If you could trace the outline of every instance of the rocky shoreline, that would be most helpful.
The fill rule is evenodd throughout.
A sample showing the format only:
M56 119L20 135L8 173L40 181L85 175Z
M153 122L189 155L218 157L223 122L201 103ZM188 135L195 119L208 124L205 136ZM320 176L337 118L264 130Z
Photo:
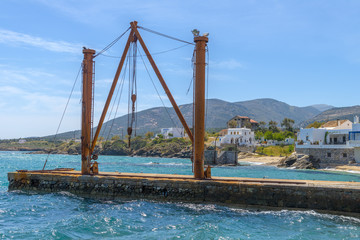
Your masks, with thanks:
M304 169L319 169L320 167L320 160L316 159L311 156L303 154L298 154L295 152L290 155L290 156L283 159L279 161L279 163L276 167L285 168Z
M250 163L256 165L268 165L277 167L281 168L302 169L309 169L327 171L334 171L349 172L357 174L360 174L360 164L342 165L337 166L334 168L320 168L319 161L310 156L302 154L298 154L295 152L290 155L291 156L285 157L279 157L263 156L255 154L247 153L239 154L238 161L244 163Z

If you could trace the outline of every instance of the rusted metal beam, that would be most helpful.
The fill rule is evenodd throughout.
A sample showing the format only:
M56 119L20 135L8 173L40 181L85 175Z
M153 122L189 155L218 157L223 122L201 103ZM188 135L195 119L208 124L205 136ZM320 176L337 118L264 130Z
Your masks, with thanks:
M137 29L137 22L135 21L130 23L132 31L134 31L134 32L142 47L151 65L161 84L171 103L178 117L190 139L193 143L193 135L184 118L170 91L161 74L156 64L147 48L147 47L140 34Z
M121 72L124 62L125 61L130 44L133 39L133 34L134 34L133 30L131 30L121 58L110 90L101 116L94 137L93 141L91 145L91 154L93 153L97 140L103 124L106 114L112 98L115 89Z
M83 65L83 75L82 98L82 115L81 138L81 153L82 157L81 172L84 175L89 175L90 171L91 151L90 152L91 134L92 110L92 92L93 70L93 57L95 53L95 50L89 49L84 49L83 52L84 56Z
M208 40L208 38L204 36L197 36L193 38L196 44L196 48L195 52L196 56L195 69L195 90L194 124L195 122L194 131L194 177L198 179L204 179L204 147L205 125L205 75L206 57L205 59L206 51L206 47Z

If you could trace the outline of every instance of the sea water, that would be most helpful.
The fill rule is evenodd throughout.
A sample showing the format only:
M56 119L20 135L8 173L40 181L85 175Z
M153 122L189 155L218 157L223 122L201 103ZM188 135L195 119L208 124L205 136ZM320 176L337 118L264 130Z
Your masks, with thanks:
M45 155L26 154L22 152L0 152L0 239L112 239L223 239L360 239L360 218L354 217L319 213L312 210L303 211L246 209L210 204L170 203L141 200L125 201L100 201L81 198L67 192L62 192L54 194L44 194L26 193L19 191L7 192L8 181L7 172L19 169L41 169L47 156ZM311 170L302 170L280 169L269 166L238 166L236 167L217 167L212 169L212 176L250 177L288 179L300 179L360 182L360 175L352 173L326 172ZM188 174L192 174L190 159L147 158L112 156L101 156L99 160L100 171ZM61 167L80 168L80 156L50 155L46 169Z

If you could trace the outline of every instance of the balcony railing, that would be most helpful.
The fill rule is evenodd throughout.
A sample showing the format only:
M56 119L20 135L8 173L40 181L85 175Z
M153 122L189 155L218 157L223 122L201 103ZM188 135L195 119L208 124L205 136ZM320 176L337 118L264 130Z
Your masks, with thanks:
M346 142L335 142L337 143L333 142L328 143L323 145L346 145Z

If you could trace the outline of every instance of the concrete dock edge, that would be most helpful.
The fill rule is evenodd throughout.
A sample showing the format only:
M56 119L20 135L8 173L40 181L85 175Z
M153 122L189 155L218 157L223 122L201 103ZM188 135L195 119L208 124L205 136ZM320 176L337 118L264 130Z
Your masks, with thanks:
M198 180L186 175L144 174L122 173L102 173L94 176L82 175L78 171L62 172L30 172L8 172L9 191L17 190L50 193L65 191L82 197L107 200L126 199L147 199L161 201L174 201L202 203L237 204L241 205L307 209L333 211L353 213L360 213L360 182L340 182L297 180L265 179L243 178L214 177L210 180Z

